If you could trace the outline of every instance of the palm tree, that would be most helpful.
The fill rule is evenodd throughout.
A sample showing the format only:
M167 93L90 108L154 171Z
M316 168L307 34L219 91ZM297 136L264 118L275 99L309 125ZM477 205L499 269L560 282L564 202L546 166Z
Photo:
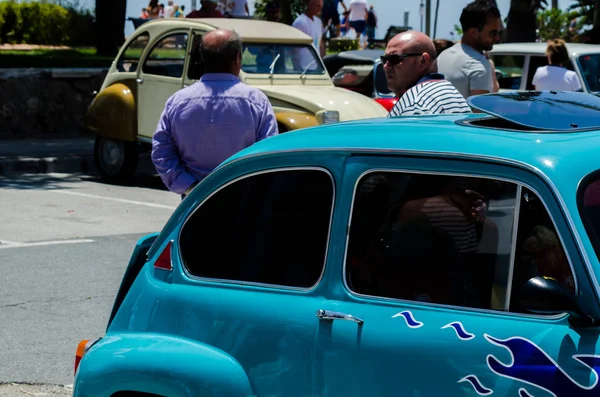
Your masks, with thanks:
M124 41L124 31L127 0L96 0L95 5L96 27L96 49L98 55L107 56L115 56Z
M547 0L511 0L509 13L507 19L507 23L506 42L532 42L536 41L536 30L537 26L536 15L539 10L545 8Z

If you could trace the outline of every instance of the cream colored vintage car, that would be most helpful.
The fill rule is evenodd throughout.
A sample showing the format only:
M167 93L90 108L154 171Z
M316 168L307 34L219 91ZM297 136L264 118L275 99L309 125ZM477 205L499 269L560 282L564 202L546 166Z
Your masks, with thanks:
M160 19L144 23L129 37L120 50L84 119L84 128L96 135L95 158L98 170L104 180L117 180L132 176L137 168L139 153L149 150L151 141L166 100L178 90L196 82L202 74L202 65L197 49L203 34L216 28L234 29L244 41L242 70L239 76L242 82L260 89L268 96L275 110L280 133L317 125L348 120L386 116L387 111L371 98L334 86L310 37L288 25L258 20L257 19Z

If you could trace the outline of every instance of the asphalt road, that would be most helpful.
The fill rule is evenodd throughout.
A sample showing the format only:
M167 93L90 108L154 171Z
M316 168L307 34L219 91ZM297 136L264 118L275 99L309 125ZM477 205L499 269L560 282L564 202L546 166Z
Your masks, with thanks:
M0 382L0 396L19 395L70 395L70 389L63 386L73 384L73 363L76 346L80 340L99 336L103 334L118 286L136 241L145 234L160 230L180 201L178 196L167 191L157 177L143 176L138 179L135 186L119 186L104 184L95 177L43 174L0 180L0 264L2 271L0 294ZM47 386L34 390L20 382L61 386Z

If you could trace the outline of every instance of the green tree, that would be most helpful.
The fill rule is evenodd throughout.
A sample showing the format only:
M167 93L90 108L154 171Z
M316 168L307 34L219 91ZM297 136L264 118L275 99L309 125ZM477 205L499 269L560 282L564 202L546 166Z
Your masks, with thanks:
M281 20L280 22L291 25L296 18L303 12L305 8L305 4L303 0L257 0L255 4L255 15L260 18L264 19L265 15L265 11L266 4L272 1L277 1L281 8Z
M583 40L585 41L598 44L600 41L600 0L577 0L575 4L571 5L569 8L570 11L574 11L577 17L581 17L581 25L591 25L592 29L581 35L588 38Z
M578 13L574 11L563 11L557 8L552 8L539 12L537 16L537 20L539 32L539 36L542 41L546 41L550 39L561 38L568 42L574 41L580 26L581 22L579 22L575 29L570 29L571 21L577 18Z
M96 27L96 46L97 54L103 56L115 56L124 41L124 31L126 12L126 0L96 0L95 5Z

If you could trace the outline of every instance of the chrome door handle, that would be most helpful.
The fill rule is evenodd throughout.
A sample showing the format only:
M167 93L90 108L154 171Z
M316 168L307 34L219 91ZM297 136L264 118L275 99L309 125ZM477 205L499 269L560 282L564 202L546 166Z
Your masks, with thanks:
M137 78L136 81L137 83L142 84L144 80L142 79L144 78Z
M317 310L316 316L321 320L345 320L355 322L361 326L364 322L363 320L352 315L343 313L326 310Z

